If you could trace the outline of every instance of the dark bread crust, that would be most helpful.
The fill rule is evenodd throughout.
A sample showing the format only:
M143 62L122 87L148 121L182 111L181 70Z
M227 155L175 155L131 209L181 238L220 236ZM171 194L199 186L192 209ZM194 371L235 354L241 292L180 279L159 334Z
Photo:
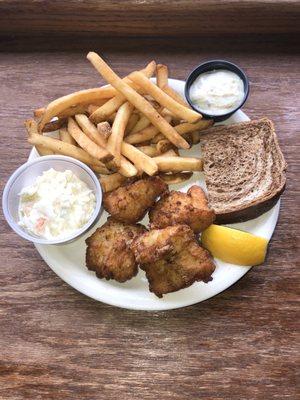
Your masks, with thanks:
M245 209L238 210L233 212L225 213L216 215L216 219L215 224L228 224L233 223L244 222L249 220L254 219L265 213L275 206L281 195L285 189L285 185L280 192L272 198L263 202L249 207Z
M226 223L241 222L258 217L273 207L285 189L286 178L285 171L287 166L279 146L272 122L265 117L259 120L246 122L229 126L218 126L210 129L200 138L204 161L204 171L208 194L209 205L215 210L217 223Z

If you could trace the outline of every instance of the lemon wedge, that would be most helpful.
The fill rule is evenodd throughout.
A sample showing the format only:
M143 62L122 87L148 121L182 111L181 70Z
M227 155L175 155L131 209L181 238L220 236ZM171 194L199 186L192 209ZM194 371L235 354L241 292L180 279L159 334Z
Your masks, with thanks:
M260 264L264 262L267 250L268 240L258 236L242 231L226 227L213 224L203 231L201 237L202 246L209 250L214 257L226 262L239 265L251 266Z

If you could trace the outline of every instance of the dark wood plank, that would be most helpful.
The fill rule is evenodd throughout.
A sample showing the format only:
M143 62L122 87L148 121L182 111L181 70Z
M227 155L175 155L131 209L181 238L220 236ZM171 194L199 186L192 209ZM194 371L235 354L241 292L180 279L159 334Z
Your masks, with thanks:
M72 51L89 52L91 49L109 53L113 52L140 53L147 54L148 52L152 53L155 47L155 54L165 54L167 49L168 53L191 53L198 54L200 60L202 54L211 53L216 49L215 53L218 58L222 54L233 54L236 52L247 53L255 51L256 54L273 52L275 47L280 54L287 53L299 53L299 40L298 35L294 33L288 34L254 34L248 35L244 33L236 35L234 34L211 35L205 34L197 36L187 37L182 37L176 40L166 32L165 35L158 37L148 36L131 37L125 36L102 36L98 34L79 34L78 32L71 35L57 32L53 32L50 36L44 33L32 34L0 34L0 51L13 52L36 51L44 52L47 51L68 52Z
M183 309L157 313L136 312L109 307L83 296L62 282L41 259L33 245L20 239L8 228L1 213L0 236L1 266L0 271L0 347L0 400L43 399L172 399L239 400L296 399L297 337L299 322L297 287L299 275L299 217L299 139L299 56L276 40L269 42L269 52L255 52L256 43L245 52L243 46L233 48L217 40L203 52L196 47L180 47L175 52L176 43L170 41L169 46L161 46L155 40L146 47L136 45L136 52L123 49L105 50L105 56L122 76L153 58L169 65L172 77L184 79L192 68L203 60L218 57L230 59L243 67L250 77L251 94L244 111L252 118L266 115L274 120L282 148L289 165L287 189L283 196L279 221L264 265L253 269L230 289L203 303ZM26 142L23 122L35 107L42 106L54 98L82 88L96 86L99 82L99 77L86 60L84 53L2 53L0 67L0 107L1 129L0 154L1 162L0 179L1 189L15 168L26 161L30 147Z
M129 0L125 2L121 0L108 1L104 0L70 0L63 2L56 0L39 2L31 0L1 0L0 5L0 33L57 33L74 34L99 33L106 36L139 35L155 36L164 35L179 35L227 33L275 33L300 32L299 23L300 3L295 0L262 1L256 0L232 0L228 1L216 0L150 0L145 1Z

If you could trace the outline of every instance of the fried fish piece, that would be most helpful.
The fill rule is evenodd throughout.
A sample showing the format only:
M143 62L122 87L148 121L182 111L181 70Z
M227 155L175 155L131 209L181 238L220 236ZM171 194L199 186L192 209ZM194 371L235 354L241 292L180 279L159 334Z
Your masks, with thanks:
M135 182L124 185L110 192L104 194L104 199L103 201L104 209L117 220L126 223L136 223L144 217L147 211L154 203L157 197L159 196L168 189L167 184L162 181L159 177L148 177L150 178L141 179Z
M113 279L119 282L124 282L130 279L136 275L138 271L138 266L133 253L130 247L130 245L134 239L146 231L145 227L139 224L130 225L119 222L110 217L107 222L95 231L90 237L86 239L87 248L86 251L86 265L88 269L96 272L97 278L104 278L107 280Z
M178 225L176 226L171 226L161 229L153 229L141 235L132 242L131 249L133 250L136 260L144 271L149 282L149 290L160 297L167 293L174 292L187 287L198 281L202 281L207 282L211 280L211 276L215 268L213 260L209 252L201 247L198 243L193 232L189 226L185 225Z
M213 210L209 208L205 194L199 186L194 185L185 193L173 191L165 193L149 212L149 217L152 228L163 228L169 226L180 224L185 224L191 227L194 232L198 233L202 231L212 224L215 218L215 214Z

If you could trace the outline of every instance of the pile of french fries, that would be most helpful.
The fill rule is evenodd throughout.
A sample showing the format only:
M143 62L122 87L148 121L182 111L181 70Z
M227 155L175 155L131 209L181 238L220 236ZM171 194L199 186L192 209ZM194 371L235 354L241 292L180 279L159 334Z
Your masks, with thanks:
M79 91L52 101L48 106L34 111L34 118L25 122L28 134L28 142L35 146L40 155L60 154L73 157L87 164L98 174L103 190L107 192L117 188L128 180L146 174L151 176L157 174L169 184L182 182L190 178L194 171L202 171L202 159L192 157L180 157L178 149L188 149L193 145L199 143L201 131L212 125L213 121L202 119L200 114L192 110L185 102L168 84L168 67L151 61L143 70L133 72L122 80L97 53L91 52L86 57L109 85L101 87ZM59 139L46 133L59 130ZM156 74L156 84L149 79Z

